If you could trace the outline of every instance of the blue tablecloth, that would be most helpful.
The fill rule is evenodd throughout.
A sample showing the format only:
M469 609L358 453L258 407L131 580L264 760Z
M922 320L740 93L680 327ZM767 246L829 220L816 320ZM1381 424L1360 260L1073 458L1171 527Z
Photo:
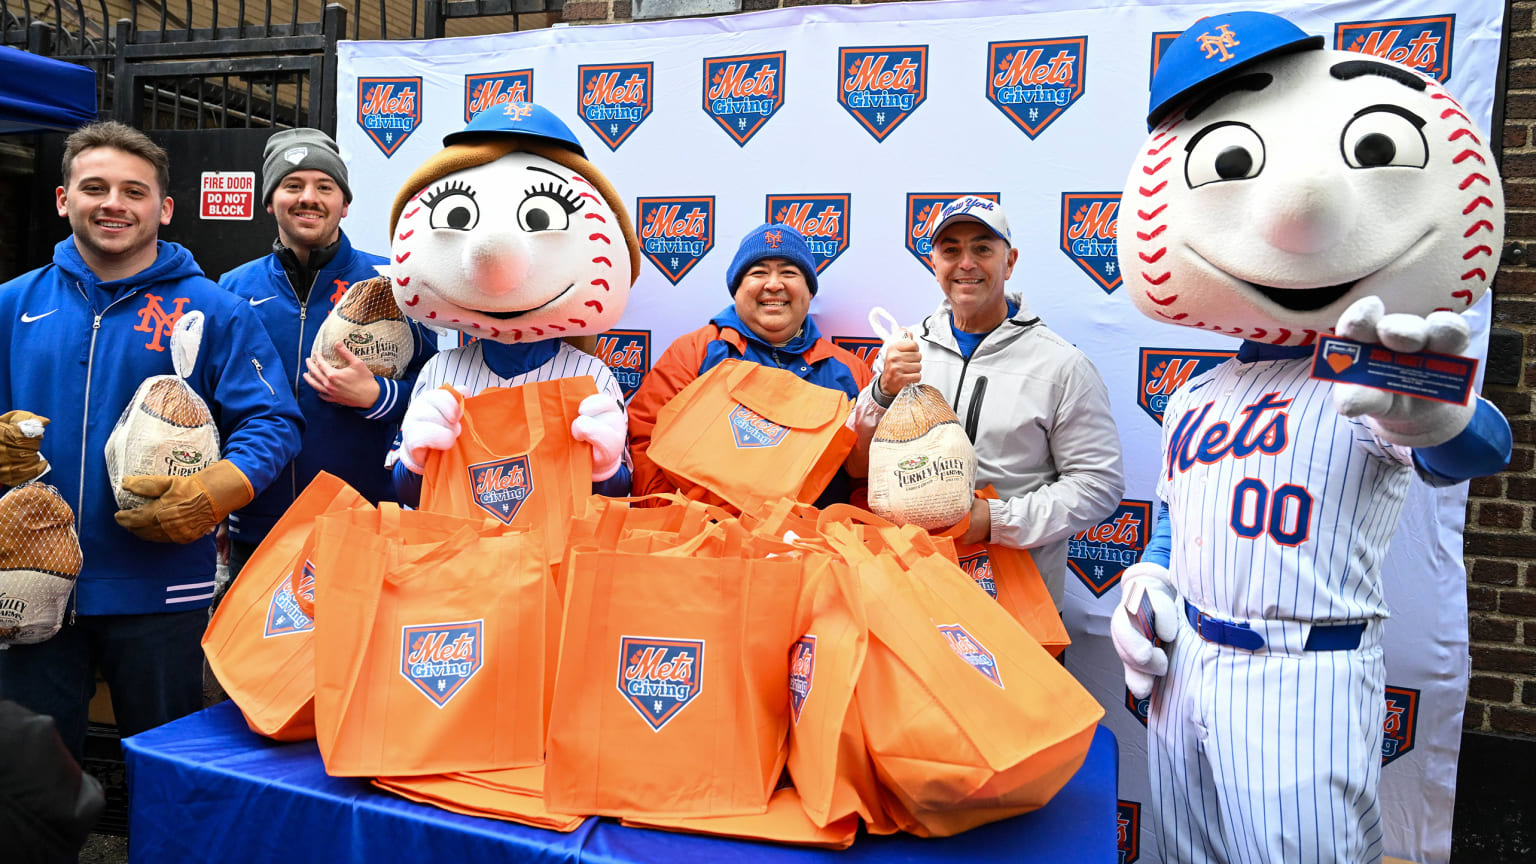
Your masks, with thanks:
M851 849L839 852L628 828L607 819L590 819L570 835L451 813L406 801L372 787L366 780L326 776L314 741L280 745L249 732L235 706L228 702L123 741L131 793L130 856L133 862L262 862L333 864L337 862L462 862L503 861L664 862L668 864L745 859L772 864L811 862L1060 862L1090 864L1117 861L1117 745L1112 733L1100 726L1081 770L1045 809L944 839L860 836Z

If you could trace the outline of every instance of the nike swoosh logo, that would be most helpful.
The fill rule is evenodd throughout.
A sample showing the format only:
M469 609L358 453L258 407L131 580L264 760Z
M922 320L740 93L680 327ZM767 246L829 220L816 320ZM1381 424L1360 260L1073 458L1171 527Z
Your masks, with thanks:
M258 299L249 299L249 306L256 307L270 300L275 299L275 294L267 297Z
M38 315L30 315L24 312L20 317L21 323L32 323L53 314L59 310L55 309Z

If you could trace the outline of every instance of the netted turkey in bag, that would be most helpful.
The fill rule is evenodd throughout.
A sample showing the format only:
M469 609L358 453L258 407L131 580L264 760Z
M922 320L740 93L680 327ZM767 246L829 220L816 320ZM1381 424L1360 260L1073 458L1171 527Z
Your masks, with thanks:
M70 595L82 565L82 553L74 527L74 513L54 487L36 482L14 487L0 497L0 650L10 644L34 644L51 638L61 626Z
M382 276L352 283L322 324L313 343L311 358L340 369L347 365L334 350L339 341L375 375L398 380L404 377L414 353L414 342L410 325L394 299L389 278Z
M220 437L208 406L185 380L192 374L200 347L204 320L201 312L195 311L182 315L173 327L170 342L175 375L155 375L142 382L120 417L107 442L105 454L111 487L119 507L126 510L141 506L149 500L123 489L123 478L134 476L190 476L217 461L220 455Z
M954 412L938 390L926 384L907 385L898 393L877 426L869 450L868 485L869 510L898 524L912 524L929 530L949 528L962 520L971 511L976 470L975 450ZM870 311L870 324L888 345L895 337L895 321L881 308Z

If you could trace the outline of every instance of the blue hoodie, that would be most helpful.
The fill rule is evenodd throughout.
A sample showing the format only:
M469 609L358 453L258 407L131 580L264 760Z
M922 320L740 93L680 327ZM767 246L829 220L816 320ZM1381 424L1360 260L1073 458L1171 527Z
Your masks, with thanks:
M292 391L307 422L301 450L293 461L284 466L276 482L230 518L231 538L251 544L259 543L296 498L322 469L339 477L373 502L392 497L391 474L384 464L419 371L436 351L435 337L417 322L411 321L415 349L405 377L399 381L375 376L381 392L373 406L357 409L326 402L302 379L317 331L349 284L378 276L374 265L387 263L387 259L355 249L342 231L336 253L318 272L303 304L276 253L252 260L224 274L218 283L249 305L261 321L283 361L283 371L270 377L274 384L281 379Z
M160 240L154 264L123 280L101 283L81 258L71 236L56 245L53 263L0 286L0 365L0 410L26 409L51 419L40 448L52 468L41 480L56 487L74 509L84 560L74 599L79 615L132 614L180 611L206 606L213 593L215 550L212 534L185 546L141 540L114 522L116 506L103 455L108 437L143 379L174 373L169 345L170 328L179 314L199 309L205 316L202 346L188 383L207 402L219 430L222 458L235 464L259 493L298 450L303 421L291 393L281 384L278 354L250 308L206 278L185 247Z

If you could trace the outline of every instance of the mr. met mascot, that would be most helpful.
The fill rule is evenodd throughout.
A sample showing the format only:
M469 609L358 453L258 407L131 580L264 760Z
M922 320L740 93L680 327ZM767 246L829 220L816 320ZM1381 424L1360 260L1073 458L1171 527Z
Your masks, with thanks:
M391 216L392 290L402 312L421 323L478 337L478 342L437 354L421 372L403 424L395 474L403 499L413 499L428 449L450 449L460 433L461 404L440 386L447 383L466 397L486 389L591 374L599 392L584 399L569 434L592 445L594 492L628 494L627 425L620 386L603 362L565 342L564 338L603 332L618 322L640 264L638 241L623 202L608 180L587 159L572 131L549 110L531 103L510 102L478 114L464 130L445 136L443 149L419 166L397 195Z
M1502 470L1510 454L1509 425L1494 407L1476 396L1466 405L1311 378L1314 346L1329 333L1401 352L1465 353L1470 331L1461 314L1484 294L1497 266L1503 230L1502 186L1484 135L1440 85L1405 67L1364 55L1323 49L1323 41L1266 12L1233 12L1199 20L1170 45L1152 83L1148 138L1130 171L1119 228L1120 264L1137 308L1156 320L1243 339L1236 358L1188 381L1167 403L1157 490L1163 506L1143 560L1126 571L1110 630L1134 695L1149 696L1150 813L1166 860L1182 862L1377 862L1384 852L1378 789L1384 716L1384 583L1411 592L1415 573L1381 573L1381 564L1414 476L1438 487Z

